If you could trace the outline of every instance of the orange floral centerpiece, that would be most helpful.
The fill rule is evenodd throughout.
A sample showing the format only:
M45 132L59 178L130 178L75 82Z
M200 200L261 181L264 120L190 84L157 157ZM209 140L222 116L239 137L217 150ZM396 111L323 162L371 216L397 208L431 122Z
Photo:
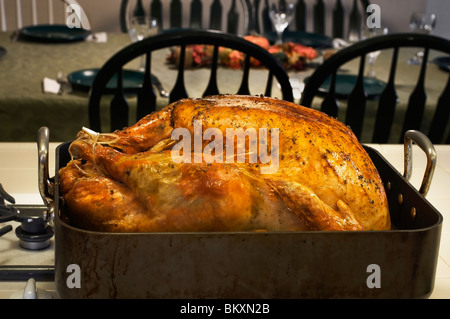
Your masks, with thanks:
M313 48L291 42L287 42L282 44L274 45L269 48L269 52L273 54L283 65L287 70L291 69L298 70L303 70L307 61L310 61L317 57L317 51Z
M282 64L286 70L303 70L306 66L307 61L310 61L317 57L317 51L313 48L291 42L287 42L279 45L270 45L268 39L262 36L250 35L246 35L245 39L258 45L272 53ZM212 63L213 47L210 45L191 45L186 46L185 67L201 67L208 66ZM229 48L219 47L219 58L218 63L222 66L237 69L242 67L244 60L244 53ZM171 51L167 58L167 62L178 65L180 61L180 47L171 48ZM251 66L256 67L260 66L260 62L253 58L250 60Z

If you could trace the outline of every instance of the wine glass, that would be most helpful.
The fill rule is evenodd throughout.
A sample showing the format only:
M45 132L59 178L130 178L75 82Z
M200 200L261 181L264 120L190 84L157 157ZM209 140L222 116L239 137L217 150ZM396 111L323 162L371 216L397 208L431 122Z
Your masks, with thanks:
M156 19L151 17L143 16L132 16L129 21L129 25L128 32L130 37L133 42L141 41L146 37L158 34L158 23Z
M292 20L294 16L295 11L295 7L294 3L287 1L283 0L279 0L271 5L269 12L269 16L275 29L277 33L277 39L275 44L282 44L282 36L284 31Z
M435 27L436 23L436 14L433 13L415 12L411 15L410 22L409 24L411 32L421 33L425 34L429 34ZM422 63L423 54L424 54L423 50L417 52L413 57L408 60L408 64L417 65Z
M140 41L149 36L156 35L158 32L158 23L157 19L151 17L145 16L132 16L129 21L128 33L133 43L134 42ZM141 55L140 68L141 70L145 68L145 57Z
M387 35L388 33L388 29L387 27L375 28L370 28L366 26L365 25L362 29L361 37L363 40L378 36ZM381 50L376 50L378 51L373 51L369 53L368 54L368 59L369 67L368 76L375 78L376 77L376 73L374 69L374 64L377 58L381 52Z

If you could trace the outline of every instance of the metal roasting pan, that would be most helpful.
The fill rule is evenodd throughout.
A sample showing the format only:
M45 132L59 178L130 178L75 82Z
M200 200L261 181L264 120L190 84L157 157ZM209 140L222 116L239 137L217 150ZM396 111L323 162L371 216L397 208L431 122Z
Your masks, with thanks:
M436 160L433 144L421 133L416 131L408 131L405 138L405 177L400 174L375 150L369 147L365 148L379 171L387 192L392 222L396 229L387 231L357 231L335 232L313 231L285 232L212 232L178 233L111 233L88 231L76 228L63 221L64 211L60 201L58 173L51 180L48 176L48 128L40 128L38 136L40 192L53 217L55 230L55 282L58 295L63 298L419 298L427 298L433 292L443 218L439 212L424 198L431 181ZM411 146L414 141L427 153L428 165L420 192L415 189L407 180L410 175ZM56 151L56 172L70 160L68 153L69 142L59 145Z

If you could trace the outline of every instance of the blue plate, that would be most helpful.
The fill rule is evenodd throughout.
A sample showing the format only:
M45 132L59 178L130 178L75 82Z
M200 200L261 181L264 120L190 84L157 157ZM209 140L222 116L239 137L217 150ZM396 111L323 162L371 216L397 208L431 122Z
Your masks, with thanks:
M31 41L47 43L64 43L71 42L84 41L91 33L90 31L82 28L70 28L65 25L60 25L56 24L54 25L37 25L25 27L19 30L19 35L20 39Z
M85 69L74 72L68 75L68 80L71 84L73 89L88 92L91 87L96 76L99 70L97 67L92 69ZM133 70L123 70L122 78L123 82L123 88L126 93L132 93L137 92L138 89L142 87L142 85L144 78L144 73L139 71ZM106 87L108 93L113 93L117 86L117 75L114 75L108 83Z
M347 99L354 87L357 79L357 75L347 74L338 74L336 77L336 85L335 89L336 97L342 99ZM386 83L375 78L369 77L363 77L363 85L366 93L369 100L376 99L380 96L384 89L386 85ZM328 92L331 79L331 75L323 82L319 89L319 95L324 96ZM305 83L308 81L309 77L305 79Z
M433 61L439 68L445 71L450 71L450 56L442 56L440 57L436 57Z
M328 48L332 47L332 39L329 37L324 35L313 33L298 31L294 31L286 30L283 34L283 42L292 42L296 43L315 48ZM277 39L277 35L275 31L273 31L265 34L270 43L274 43Z

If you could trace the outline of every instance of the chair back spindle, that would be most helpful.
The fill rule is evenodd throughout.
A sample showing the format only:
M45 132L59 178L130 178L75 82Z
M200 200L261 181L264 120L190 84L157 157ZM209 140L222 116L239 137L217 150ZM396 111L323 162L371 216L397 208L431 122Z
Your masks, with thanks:
M227 31L228 33L237 34L238 30L239 16L238 12L236 8L236 0L232 0L232 4L229 11L227 15Z
M214 0L212 4L211 3L210 14L210 29L215 30L222 30L222 6L220 0Z
M143 5L142 0L137 0L136 3L136 5L133 11L133 16L138 17L145 17L146 15L146 13Z
M397 102L397 93L395 87L395 77L397 65L399 48L395 46L393 53L389 76L388 81L384 89L379 98L379 106L377 111L375 124L372 141L375 143L385 143L388 141L392 125L394 120L394 116Z
M449 120L450 112L450 75L445 88L438 100L437 106L431 123L429 135L428 136L433 143L439 143L440 137L444 135L445 132L446 124ZM450 144L450 134L445 144Z
M260 5L261 4L260 0L253 0L253 6L251 5L250 0L244 0L245 5L246 3L247 8L253 8L252 21L253 27L252 25L252 30L253 30L258 34L262 33L261 32L260 25L260 18L262 18L264 14L263 12L263 15L259 15Z
M210 77L207 88L206 89L203 95L203 97L210 95L215 95L219 94L219 92L217 82L217 75L218 61L218 57L219 45L215 45L213 49L213 53L212 62L211 66Z
M117 73L117 88L114 96L111 101L110 108L111 124L113 127L120 128L127 126L128 120L129 106L124 94L123 89L123 70L124 69L120 68Z
M361 15L358 6L358 2L357 0L353 0L353 5L350 13L349 22L349 29L348 39L351 41L357 41L360 39L361 31Z
M339 117L338 116L338 106L339 108L338 102L336 96L336 77L337 69L331 76L330 85L327 93L321 105L321 111L335 118Z
M320 34L324 34L325 32L325 6L323 2L323 0L316 0L316 5L315 3L313 12L314 18L314 33Z
M362 131L365 112L366 106L367 95L364 88L364 81L365 55L361 55L360 61L359 70L355 85L353 89L348 98L348 101L346 117L346 124L350 126L356 136L360 138Z
M160 27L161 29L164 24L163 13L162 4L160 0L152 0L151 4L150 5L150 16L157 19L157 20Z
M202 4L200 0L192 0L190 10L190 28L196 29L201 29L202 27Z
M271 96L273 81L273 71L271 70L269 70L269 73L266 85L265 94L265 96Z
M170 5L170 28L181 28L182 26L182 4L180 0L171 0Z
M249 78L250 60L250 56L248 55L246 55L244 59L243 72L243 74L241 84L237 94L245 95L249 95L250 94L249 85Z
M265 4L263 9L262 12L262 26L263 30L261 30L265 33L270 32L274 30L269 14L269 9L270 11L268 0L265 0ZM256 24L253 26L257 33L258 31L259 33L259 26L260 25ZM257 14L257 10L256 12L253 14Z
M138 120L144 116L154 111L155 111L156 99L156 95L155 90L152 84L151 65L151 52L148 52L145 56L145 65L144 78L142 86L138 93L137 98L137 103L136 120Z
M344 34L344 9L341 0L337 0L335 6L333 10L332 31L332 34L333 38L343 38Z
M428 53L429 49L425 48L420 72L417 83L413 91L410 96L405 116L401 137L399 142L402 143L404 134L406 131L411 129L420 130L420 127L424 112L426 100L427 98L424 85L426 69L428 61Z
M188 97L184 81L185 60L186 50L186 45L184 44L180 46L180 53L177 76L175 84L169 96L169 103L175 102L176 101L180 99Z
M304 1L305 0L298 0L296 6L295 10L296 10L295 16L296 28L299 31L306 31L306 5Z

